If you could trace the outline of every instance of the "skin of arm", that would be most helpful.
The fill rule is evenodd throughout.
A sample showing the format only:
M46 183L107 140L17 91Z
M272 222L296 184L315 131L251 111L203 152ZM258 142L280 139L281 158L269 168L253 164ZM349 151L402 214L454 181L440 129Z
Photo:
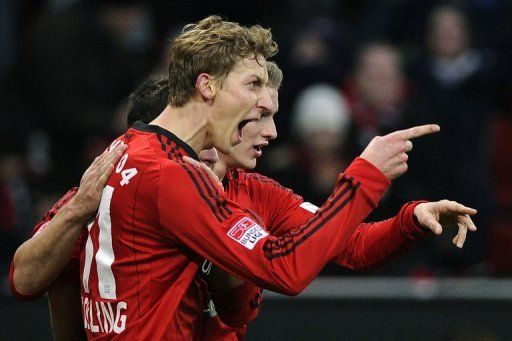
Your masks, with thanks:
M13 293L23 296L35 295L45 291L55 281L70 259L71 254L84 226L97 209L104 186L113 169L114 165L119 159L126 148L125 144L119 144L97 157L91 165L85 172L80 183L80 187L75 196L68 201L61 203L64 205L48 224L41 231L21 245L15 253L12 264L12 288Z
M46 290L57 278L68 262L74 247L88 218L84 218L76 209L77 201L72 199L69 203L60 210L42 231L22 244L17 250L13 259L13 285L17 293L28 296L37 294Z

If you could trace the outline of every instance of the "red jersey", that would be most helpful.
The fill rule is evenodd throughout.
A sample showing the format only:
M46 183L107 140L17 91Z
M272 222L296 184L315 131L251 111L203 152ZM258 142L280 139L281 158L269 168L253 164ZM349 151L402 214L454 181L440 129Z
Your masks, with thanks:
M413 213L414 209L420 202L412 202L404 205L397 216L382 222L360 224L351 237L347 239L342 252L331 260L338 264L354 270L365 270L378 267L390 262L403 255L420 241L430 234L429 230L424 229L416 224ZM277 237L284 235L290 230L303 224L313 217L318 208L310 203L304 202L302 198L273 180L257 173L248 173L243 170L239 169L230 172L226 175L225 190L229 198L235 201L245 208L251 210L260 216L265 226L267 226L270 234ZM239 326L238 330L210 321L206 327L205 335L219 335L219 330L223 331L223 339L236 339L245 333L245 324L257 316L262 300L261 289L246 282L243 288L239 288L234 291L212 291L212 297L221 318L231 326Z
M219 219L219 215L226 214L226 210L223 211L223 207L227 209L239 211L237 212L237 217L242 218L247 218L251 225L254 222L256 230L261 227L253 220L257 220L265 225L272 227L272 232L277 235L281 233L287 239L268 238L264 237L260 238L252 236L257 240L254 242L250 240L245 241L246 245L243 244L245 237L250 236L247 232L241 233L239 228L235 230L231 229L227 229L230 224L220 224L224 228L224 232L228 231L228 233L220 234L225 240L224 245L231 243L235 241L248 250L252 250L247 244L249 245L258 243L259 239L266 239L266 245L277 245L277 247L273 247L276 251L284 249L291 255L295 254L296 245L286 247L286 243L291 243L295 241L302 243L304 243L307 237L301 239L297 238L304 234L308 234L308 227L310 228L309 232L315 233L318 230L324 228L322 219L317 219L321 222L317 222L318 226L311 224L304 224L307 219L312 217L313 213L300 208L302 204L302 199L292 194L291 191L283 189L274 182L266 178L261 177L256 181L250 181L249 177L245 176L236 178L231 177L227 190L229 196L233 198L237 197L237 200L243 201L250 198L250 200L242 203L262 215L262 219L253 214L250 210L242 209L237 205L226 200L221 193L217 193L215 188L210 184L207 183L208 179L206 175L190 167L183 165L178 162L180 156L186 153L188 151L191 155L195 155L189 148L166 131L157 127L153 127L142 125L139 130L133 128L127 133L126 137L130 142L134 142L136 138L143 139L150 152L152 150L153 161L160 159L165 160L164 162L170 162L171 159L173 165L179 165L189 176L188 181L192 181L193 185L197 185L196 181L201 182L204 187L196 187L196 199L202 200L203 205L208 207L210 215L210 219L214 217L218 224L220 223ZM175 318L168 319L170 321L170 330L172 330L173 321L181 320L180 326L169 334L164 329L157 335L166 335L171 338L181 335L189 337L194 336L198 336L198 329L193 327L198 325L198 320L201 319L202 303L204 300L204 286L199 280L195 280L194 277L198 267L197 262L189 258L195 258L194 256L187 258L186 256L190 253L186 245L179 242L179 238L175 237L167 236L164 229L161 229L165 232L157 231L163 234L163 239L167 239L167 244L163 245L173 250L171 257L161 257L164 258L177 258L181 261L180 264L184 264L185 266L179 268L184 269L180 276L174 277L182 280L182 282L190 283L187 291L180 287L176 288L169 284L169 289L175 293L177 292L181 294L182 298L180 302L179 299L171 300L169 301L179 302L179 307L175 309ZM116 331L122 333L122 328L126 328L126 323L130 323L130 311L128 308L128 302L124 301L118 302L112 301L112 299L103 299L100 293L98 301L98 294L93 298L86 292L83 296L84 314L85 318L84 325L89 328L89 332L94 337L96 332L104 333L113 331L113 336L116 336ZM101 225L101 220L108 225L108 220L102 220L102 212L108 212L107 206L108 202L102 199L102 203L100 206L100 212L97 220L95 224L90 226L92 239L91 237L87 242L89 249L89 256L87 250L87 246L85 249L85 257L83 257L83 272L84 276L83 281L83 290L89 290L89 286L86 279L93 280L95 275L93 273L91 277L91 270L94 270L95 265L91 255L96 250L95 260L101 262L103 257L111 251L110 257L115 249L115 256L112 263L110 263L110 272L113 274L112 268L115 268L116 263L119 262L122 264L118 259L120 254L117 250L122 250L124 245L117 247L114 241L110 247L108 238L105 238L105 234L101 237L101 232L95 237L95 228L102 230L98 226L98 221L100 221L99 225ZM383 179L383 175L377 172L377 179L367 178L361 177L365 180L368 180L368 185L372 185L373 181L374 188L370 187L369 190L373 189L377 195L373 198L367 195L363 196L363 201L366 205L366 214L375 206L378 198L382 193L386 187L387 183L387 179ZM127 167L128 156L124 155L116 170L119 177L113 181L118 181L121 188L126 185L129 185L132 179L136 180L136 176L139 172L138 168ZM148 235L143 227L142 230L145 232L141 235L133 230L135 224L134 224L131 231L133 238L131 242L134 244L130 245L130 240L125 240L129 246L133 247L138 245L143 246L147 246L152 243L148 241ZM250 298L248 306L253 310L256 310L261 300L261 295L258 295L259 289L256 288L256 295L252 296L255 291L246 290L242 291L245 295ZM353 190L354 178L347 182L353 186L345 186L346 188L338 193L338 199L343 196L343 192L351 194L342 202L343 206L347 205L347 202L351 201L355 190ZM270 262L273 262L272 254L273 250L268 248L264 248L262 242L260 242L261 247L260 252L264 257L263 259ZM150 279L143 280L137 279L137 282L141 281L145 282L142 284L137 284L142 288L153 283L158 278L151 278L150 274L147 273L143 276ZM337 198L333 195L322 212L329 214L329 219L331 219L331 212L327 211L328 207L332 211L337 209L332 207L336 205L332 202ZM358 160L357 164L363 168L364 166L368 167L371 173L376 171L371 165L362 160ZM270 205L273 203L268 200L272 198L278 199L274 195L280 193L281 193L281 199L284 198L293 199L288 201L280 200L276 200L273 202L282 206ZM147 258L152 256L146 254L144 249L139 253L136 248L132 250L133 258L137 259L137 254L145 254ZM102 264L99 268L96 264L96 269L99 275L103 275L105 278L105 270L100 269L106 265ZM107 288L109 292L112 288L112 284L117 284L114 276L111 276L110 280L112 280ZM115 201L109 195L113 193L113 189L107 189L107 198L112 199L110 202L110 206ZM348 178L342 176L337 187L339 187L340 183L346 185ZM290 230L291 228L301 226L300 228L295 230L293 235L287 234L285 232ZM268 279L263 276L259 278L256 276L255 281L260 281L265 285L264 281L268 281ZM140 315L142 310L140 306L145 303L136 302L134 303L139 305L139 316L138 320L142 320ZM302 279L304 283L298 285L303 286L310 281L311 276L310 274L306 280ZM290 260L294 258L287 255L279 255L275 257L276 259L290 257ZM294 293L294 291L288 292L289 288L285 287L280 290L289 293ZM246 190L239 190L239 188L243 188L242 183L248 184L250 186L246 186ZM110 221L111 235L114 230L112 220ZM229 270L230 266L236 269L236 265L234 266L229 263L225 265ZM286 221L295 216L297 224L292 221ZM137 287L136 296L139 297L141 290ZM162 250L155 246L155 253L161 252ZM131 209L132 219L136 216L133 209ZM233 233L227 236L231 239L226 239L226 235L233 231L239 234ZM101 245L108 250L107 251L99 249L100 244ZM166 291L164 285L160 285L162 292ZM108 284L109 273L107 268L106 275ZM137 331L132 332L137 335L144 335ZM144 270L144 266L149 264L144 264L138 267ZM256 175L249 176L255 180L258 176ZM377 180L381 180L383 183L380 187ZM97 283L100 284L99 276L96 276ZM104 214L103 219L107 218L108 214ZM146 211L148 215L153 216L149 211ZM231 221L236 220L236 218L230 217ZM266 234L266 231L262 229L262 234ZM115 289L122 288L119 284ZM145 221L141 217L136 218L140 220ZM196 177L191 176L191 174L197 174ZM250 274L247 279L252 280ZM149 330L148 337L153 330ZM138 150L135 148L130 148L128 152L133 149ZM150 259L149 266L153 260L153 259ZM252 190L250 184L254 184ZM114 188L112 185L106 188ZM234 213L228 213L233 217ZM319 272L318 268L313 272ZM282 283L276 283L277 287ZM160 301L157 296L156 302ZM224 221L228 218L221 219L220 220ZM312 226L317 228L315 229L311 229ZM166 315L171 316L167 311ZM205 190L209 194L205 195ZM139 243L134 243L136 239ZM124 263L129 263L129 258L126 262ZM218 264L222 265L222 260ZM104 296L109 296L104 292ZM251 295L247 296L247 293L251 293ZM137 320L137 316L135 316L134 320ZM138 186L140 187L141 183L139 182ZM262 184L265 184L269 186L263 186ZM271 189L274 189L278 191L272 191ZM280 245L278 245L283 242L287 242ZM142 205L143 208L148 206ZM269 281L272 283L273 278ZM242 298L240 301L245 302ZM115 307L111 306L116 303ZM189 322L184 324L183 321ZM132 143L131 147L135 147ZM350 187L350 191L346 189ZM215 192L215 196L211 194ZM254 202L254 206L250 204ZM151 221L151 217L147 220ZM340 226L346 225L342 223ZM232 237L240 237L238 239ZM218 255L218 257L222 257L222 255ZM127 291L131 291L129 287ZM231 295L231 303L233 298ZM126 314L122 313L126 310ZM131 160L131 155L127 153L130 157ZM92 246L92 253L91 250L91 244ZM237 190L234 190L236 186ZM221 204L219 207L219 201ZM110 218L112 219L112 213ZM141 239L137 240L137 237ZM207 247L210 245L204 245ZM207 334L203 336L209 336ZM181 257L176 257L178 255Z
M183 155L197 156L191 148L169 132L159 127L137 123L121 138L129 146L104 190L96 220L89 227L89 237L81 254L82 292L85 325L89 338L158 339L192 339L198 336L205 298L201 288L194 288L194 277L199 267L198 259L209 259L220 268L260 287L292 295L300 292L314 279L326 263L341 252L357 227L375 207L389 184L388 179L372 165L363 159L356 159L340 177L330 198L308 221L278 237L270 236L261 217L228 199L227 195L212 183L205 172L180 161Z

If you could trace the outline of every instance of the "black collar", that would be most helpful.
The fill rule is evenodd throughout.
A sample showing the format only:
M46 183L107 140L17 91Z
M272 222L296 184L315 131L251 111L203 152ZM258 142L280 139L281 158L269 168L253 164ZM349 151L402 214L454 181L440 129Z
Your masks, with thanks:
M189 156L196 160L199 160L197 153L186 143L175 135L169 131L159 126L155 125L149 125L141 121L136 121L132 126L132 128L141 131L147 132L151 132L165 136L176 143L177 146L182 149Z

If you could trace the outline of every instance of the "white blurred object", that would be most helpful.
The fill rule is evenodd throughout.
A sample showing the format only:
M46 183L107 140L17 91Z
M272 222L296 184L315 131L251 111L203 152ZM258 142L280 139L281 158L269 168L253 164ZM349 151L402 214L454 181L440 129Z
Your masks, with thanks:
M349 124L349 110L345 99L342 95L339 89L327 84L316 84L307 88L300 93L295 103L293 128L300 136L306 136L318 131L328 131L338 135L344 136Z

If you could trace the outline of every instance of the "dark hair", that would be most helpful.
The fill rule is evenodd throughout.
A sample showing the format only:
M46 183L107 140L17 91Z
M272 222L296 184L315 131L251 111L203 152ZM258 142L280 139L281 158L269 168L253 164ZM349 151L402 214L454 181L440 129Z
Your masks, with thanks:
M165 108L168 104L169 86L167 78L159 76L154 76L143 82L128 98L127 121L129 128L134 122L139 120L148 123L155 119Z

